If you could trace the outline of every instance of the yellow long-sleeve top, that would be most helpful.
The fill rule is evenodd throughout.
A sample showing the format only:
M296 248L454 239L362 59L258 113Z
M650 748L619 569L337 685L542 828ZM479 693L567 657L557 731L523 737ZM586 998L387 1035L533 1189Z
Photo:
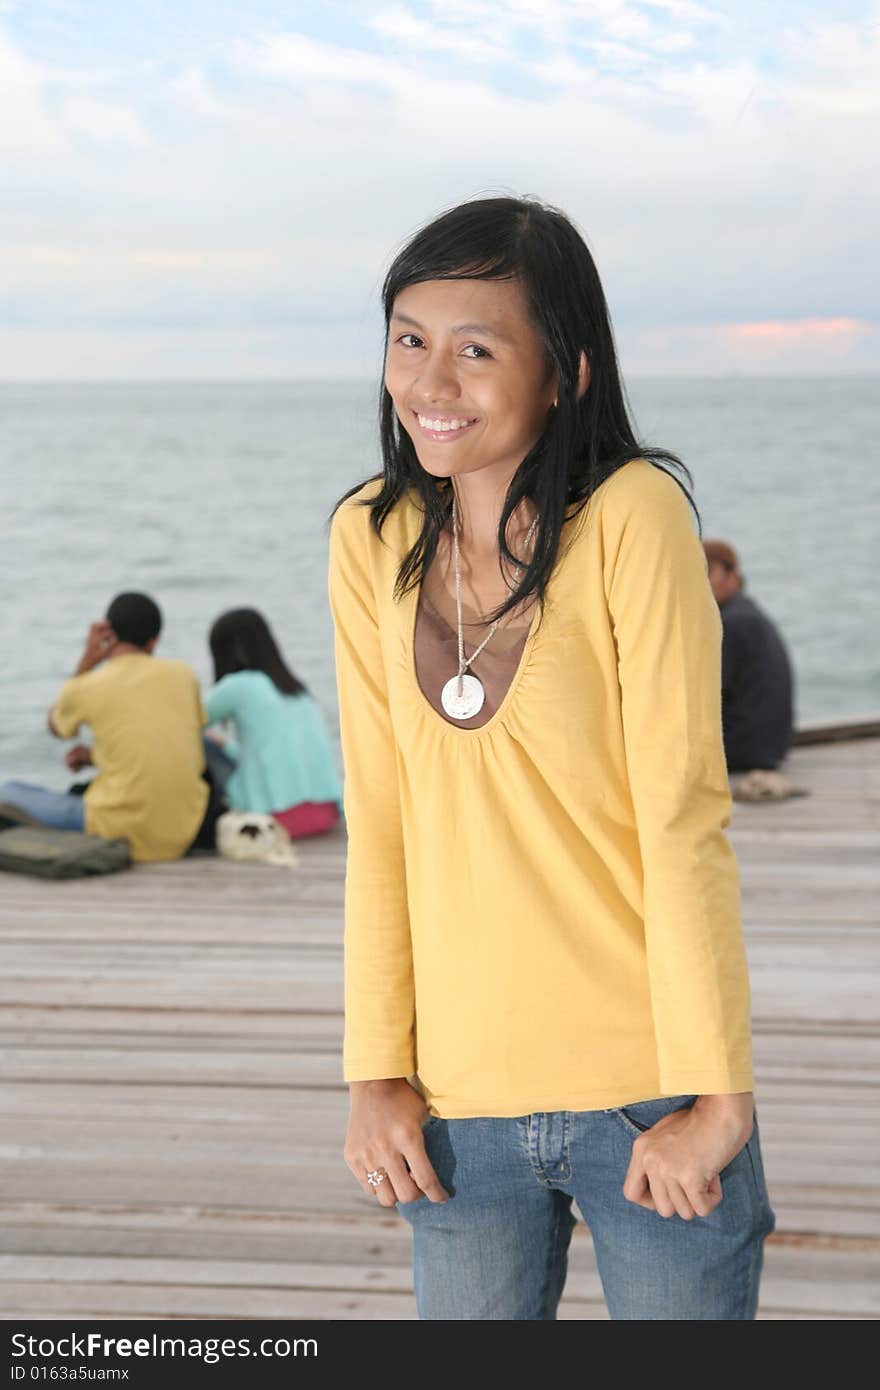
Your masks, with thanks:
M496 713L481 728L456 728L431 706L418 683L412 656L418 589L395 601L392 592L397 567L420 533L422 516L417 496L408 491L388 514L380 540L359 500L377 494L373 479L337 509L330 528L328 591L333 619L348 843L345 891L345 1081L408 1076L435 1115L447 1118L606 1108L656 1096L753 1091L750 1001L736 856L725 832L732 809L722 736L720 683L721 621L689 503L674 477L639 457L606 478L579 513L566 521L542 616L536 607L518 671Z

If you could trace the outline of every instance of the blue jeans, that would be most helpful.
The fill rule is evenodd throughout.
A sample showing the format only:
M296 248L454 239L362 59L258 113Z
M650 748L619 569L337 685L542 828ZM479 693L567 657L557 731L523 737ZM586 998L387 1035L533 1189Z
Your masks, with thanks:
M81 793L58 792L37 785L15 780L0 783L0 804L6 803L21 810L43 825L54 829L83 832L85 828L85 811L84 798ZM220 794L236 764L223 753L219 745L202 735L207 767Z
M748 1320L756 1317L764 1238L776 1227L765 1184L757 1120L748 1143L721 1172L722 1200L707 1217L664 1217L626 1199L621 1192L636 1137L667 1114L694 1104L694 1095L659 1098L604 1110L540 1112L513 1118L428 1118L423 1131L427 1154L450 1200L434 1204L425 1196L396 1208L412 1227L414 1284L419 1318L443 1320L554 1320L565 1282L575 1200L592 1236L596 1261L608 1312L612 1320Z
M12 780L0 784L0 804L6 803L18 808L42 824L51 828L69 831L83 831L85 826L85 810L83 796L75 793L54 791L29 783Z
M221 745L215 740L203 735L203 744L207 768L219 793L223 794L229 778L236 768L237 764L236 760L228 756Z

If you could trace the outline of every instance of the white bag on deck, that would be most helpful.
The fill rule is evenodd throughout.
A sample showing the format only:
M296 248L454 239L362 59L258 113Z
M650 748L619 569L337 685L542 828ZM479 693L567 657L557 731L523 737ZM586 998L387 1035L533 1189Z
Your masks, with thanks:
M284 828L268 813L229 811L218 818L216 825L216 849L222 856L237 860L259 861L282 866L295 867L299 862L299 856Z

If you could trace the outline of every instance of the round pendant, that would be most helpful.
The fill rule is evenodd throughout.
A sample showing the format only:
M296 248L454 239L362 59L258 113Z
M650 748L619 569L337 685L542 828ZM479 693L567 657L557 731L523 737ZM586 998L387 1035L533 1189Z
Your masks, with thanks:
M461 720L467 719L478 713L484 704L485 694L484 689L478 678L465 672L461 678L461 694L458 693L459 683L459 676L455 675L446 682L441 693L441 702L444 710L450 717Z

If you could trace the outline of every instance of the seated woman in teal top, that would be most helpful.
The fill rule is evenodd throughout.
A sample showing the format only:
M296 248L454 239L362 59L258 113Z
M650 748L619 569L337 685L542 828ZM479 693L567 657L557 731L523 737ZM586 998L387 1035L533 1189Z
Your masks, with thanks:
M209 638L217 684L203 697L210 724L232 720L236 736L222 740L223 751L235 764L225 781L224 794L232 810L271 812L293 838L329 831L343 815L342 786L323 713L312 695L286 665L266 620L256 609L242 608L223 613L213 625Z

